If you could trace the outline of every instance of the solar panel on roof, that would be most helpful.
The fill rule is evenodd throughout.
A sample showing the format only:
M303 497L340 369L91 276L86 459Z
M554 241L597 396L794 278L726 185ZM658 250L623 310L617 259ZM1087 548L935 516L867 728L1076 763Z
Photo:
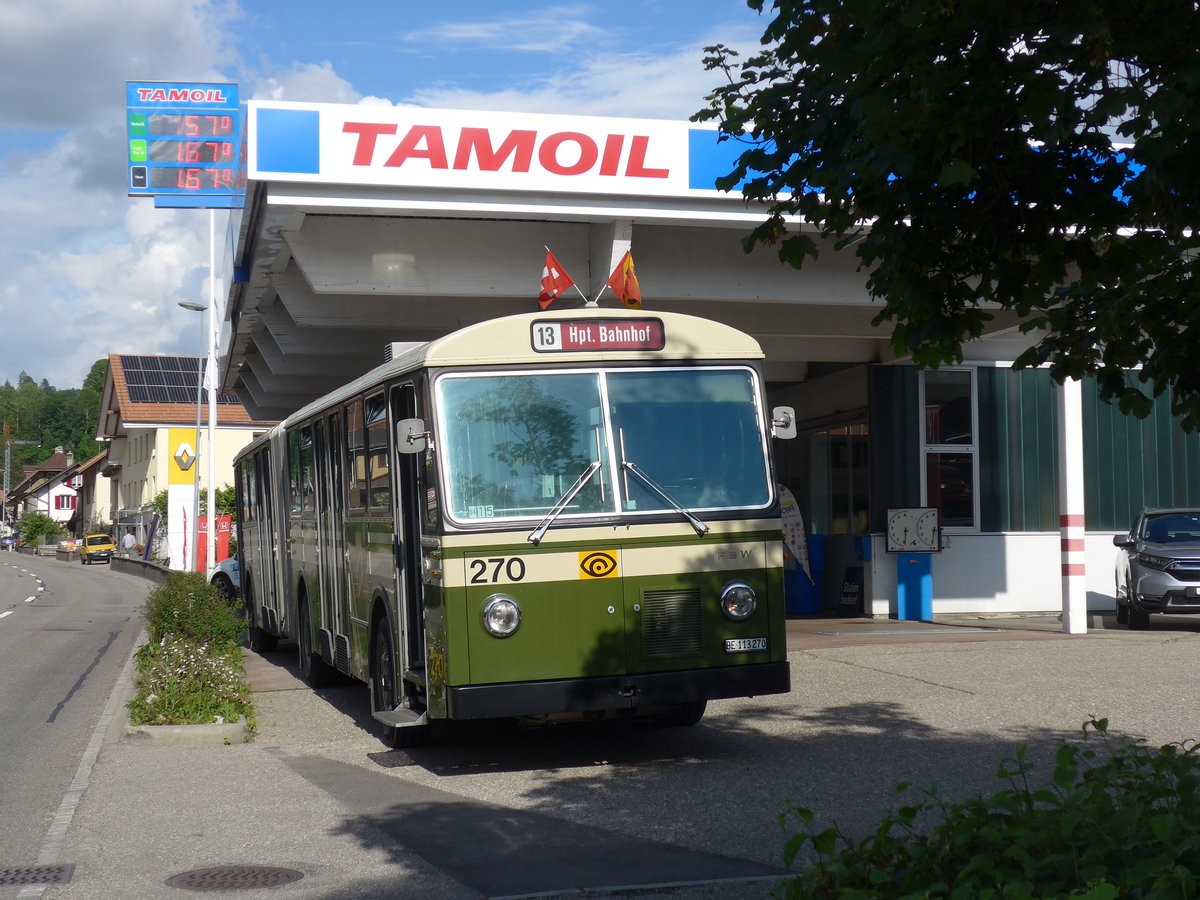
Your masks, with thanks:
M184 403L193 404L197 402L197 384L207 360L193 357L122 355L120 359L131 403ZM217 404L236 404L240 402L236 396L222 392L217 398ZM201 403L207 404L207 391L201 390Z

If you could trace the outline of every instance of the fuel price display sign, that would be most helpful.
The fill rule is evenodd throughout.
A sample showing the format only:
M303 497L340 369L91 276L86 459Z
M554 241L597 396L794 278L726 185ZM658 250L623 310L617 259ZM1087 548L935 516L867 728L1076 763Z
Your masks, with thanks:
M242 120L237 84L127 82L127 126L129 150L129 195L134 196L173 196L181 200L196 198L186 205L226 208L241 204L245 189L245 168Z

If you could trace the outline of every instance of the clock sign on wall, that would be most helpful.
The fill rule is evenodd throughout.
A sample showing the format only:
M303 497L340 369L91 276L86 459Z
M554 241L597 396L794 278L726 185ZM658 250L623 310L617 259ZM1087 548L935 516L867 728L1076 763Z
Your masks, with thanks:
M935 552L940 551L938 509L927 508L898 508L888 509L887 516L886 548L888 552Z

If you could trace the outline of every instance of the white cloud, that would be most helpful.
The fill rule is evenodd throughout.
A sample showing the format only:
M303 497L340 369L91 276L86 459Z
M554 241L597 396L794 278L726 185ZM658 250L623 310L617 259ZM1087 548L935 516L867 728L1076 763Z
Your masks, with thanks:
M310 102L353 103L360 97L350 83L336 74L328 61L317 64L294 63L290 71L277 76L263 78L255 87L252 94L254 99L286 101L295 100Z
M0 298L5 327L0 328L0 379L15 382L21 370L62 388L79 387L93 362L113 352L197 352L196 323L175 302L206 298L208 217L205 211L155 209L151 200L127 198L124 122L125 80L225 81L216 66L223 61L222 30L237 10L230 4L203 0L123 0L117 7L107 0L5 0L0 3L0 125L6 154L0 164L0 272L5 273Z
M570 69L560 70L543 78L537 85L489 92L437 86L416 90L410 98L421 105L441 108L525 111L679 119L686 119L704 105L704 97L720 83L720 74L703 70L702 44L665 52L656 50L592 55Z
M235 4L216 0L109 0L5 0L0 5L0 128L63 129L122 115L125 80L219 81L215 67L222 62L226 27L236 16Z
M551 7L539 10L532 10L522 15L496 18L484 21L448 21L433 27L409 32L405 39L408 44L421 47L434 46L450 49L489 48L502 47L511 51L549 53L567 53L584 44L597 41L606 35L604 31L584 20L593 11L585 5Z

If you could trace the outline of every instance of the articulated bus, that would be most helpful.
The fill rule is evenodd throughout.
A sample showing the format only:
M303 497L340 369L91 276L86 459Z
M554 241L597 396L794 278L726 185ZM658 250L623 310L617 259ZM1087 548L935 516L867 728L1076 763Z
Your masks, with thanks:
M426 344L390 344L383 365L297 412L244 449L237 459L241 580L253 649L271 650L281 637L297 641L302 675L313 686L344 674L367 683L373 715L394 747L424 744L437 721L514 718L531 724L642 715L680 726L700 720L710 699L788 692L780 513L769 439L796 434L792 409L766 410L759 344L734 328L692 316L624 309L584 308L505 317L465 328Z

